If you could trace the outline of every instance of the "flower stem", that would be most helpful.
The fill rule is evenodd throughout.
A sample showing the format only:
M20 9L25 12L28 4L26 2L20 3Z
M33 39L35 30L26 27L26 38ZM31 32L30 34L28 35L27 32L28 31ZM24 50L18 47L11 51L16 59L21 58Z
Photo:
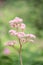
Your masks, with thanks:
M20 61L20 65L23 65L22 60L22 45L20 40L19 38L20 47L19 51Z

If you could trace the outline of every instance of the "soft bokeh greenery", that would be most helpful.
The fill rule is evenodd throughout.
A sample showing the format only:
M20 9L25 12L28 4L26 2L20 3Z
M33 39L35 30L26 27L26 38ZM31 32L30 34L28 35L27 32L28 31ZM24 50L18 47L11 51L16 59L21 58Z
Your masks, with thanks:
M43 0L0 0L0 65L20 65L19 58L19 56L16 51L12 48L10 48L11 52L12 52L9 56L5 56L3 53L4 46L3 46L5 42L7 42L9 40L16 39L14 37L10 36L11 35L7 32L12 28L9 26L9 21L13 19L17 16L23 18L25 25L26 23L26 28L25 33L32 33L36 35L37 37L34 43L31 43L23 44L22 52L23 62L24 65L43 65Z

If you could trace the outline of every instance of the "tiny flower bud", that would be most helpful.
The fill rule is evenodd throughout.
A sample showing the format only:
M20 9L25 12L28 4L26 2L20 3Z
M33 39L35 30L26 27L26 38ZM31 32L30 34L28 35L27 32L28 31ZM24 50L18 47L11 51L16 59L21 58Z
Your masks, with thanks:
M11 24L15 22L12 20L8 22L10 23L8 24Z
M20 27L23 31L24 30L26 26L25 25L23 22Z
M14 36L17 34L15 30L10 30L9 33Z
M19 32L18 31L17 36L20 38L25 36L25 33L23 32Z
M9 41L5 43L5 46L12 46L17 43L14 39L13 41Z
M16 16L14 20L16 24L17 23L21 23L23 20L21 18L17 17Z
M9 42L5 43L5 46L13 46L14 45L13 41L7 41Z
M30 34L28 35L32 38L36 38L36 36L32 34Z
M36 36L32 34L27 34L26 37L31 38L36 38Z

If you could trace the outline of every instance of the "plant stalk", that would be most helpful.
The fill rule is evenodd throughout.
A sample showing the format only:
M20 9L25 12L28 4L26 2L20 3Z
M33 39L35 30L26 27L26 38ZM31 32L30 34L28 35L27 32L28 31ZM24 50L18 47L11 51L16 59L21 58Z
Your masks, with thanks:
M19 51L20 61L20 65L23 65L22 60L22 45L20 40L19 38L20 47Z

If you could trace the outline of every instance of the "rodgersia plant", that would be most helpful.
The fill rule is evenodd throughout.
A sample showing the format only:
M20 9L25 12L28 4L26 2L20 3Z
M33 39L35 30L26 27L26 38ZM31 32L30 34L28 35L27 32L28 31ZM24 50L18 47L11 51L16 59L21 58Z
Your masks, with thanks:
M23 65L22 60L22 47L23 43L26 43L30 41L30 42L34 42L34 38L35 40L36 36L32 34L25 34L24 31L26 27L27 26L23 23L23 19L19 18L20 17L15 17L13 20L9 21L9 23L11 27L12 28L14 29L9 30L10 35L15 36L18 38L19 44L19 49L18 50L15 48L17 51L20 57L20 65ZM17 42L17 40L10 40L12 41L8 41L5 45L5 46L9 46L14 47L14 46ZM6 48L4 50L4 54L9 54L10 52L10 50ZM22 32L19 32L20 29ZM17 30L12 30L15 29Z

